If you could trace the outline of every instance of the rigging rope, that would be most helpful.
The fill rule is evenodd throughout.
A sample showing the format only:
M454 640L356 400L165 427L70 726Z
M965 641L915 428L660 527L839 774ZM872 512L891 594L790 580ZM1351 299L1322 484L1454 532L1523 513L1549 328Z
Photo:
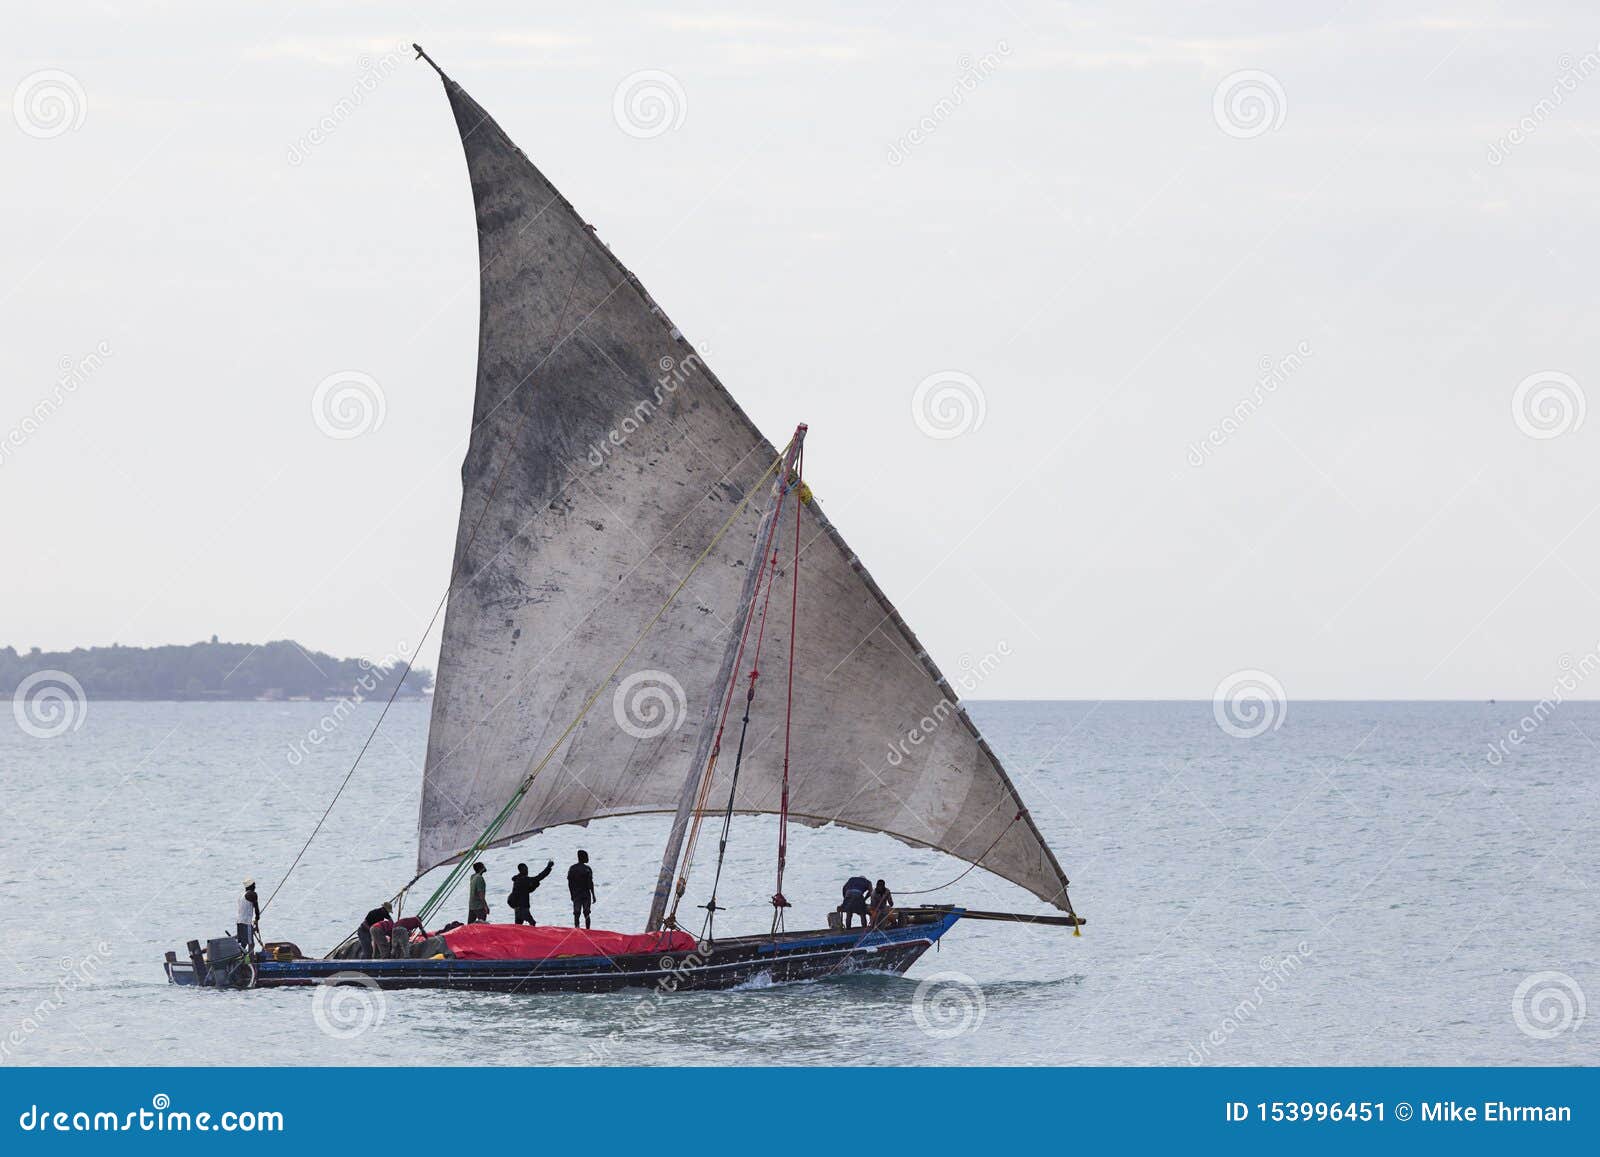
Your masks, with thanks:
M950 881L932 888L900 891L898 895L922 895L941 891L955 884L980 865L982 861L998 844L1015 824L1022 819L1025 813L1019 810L1013 818L983 853L965 869Z
M596 686L575 717L527 775L511 798L495 817L472 847L463 852L449 874L418 912L424 923L460 882L474 858L490 845L538 777L567 739L580 724L620 670L670 608L691 578L742 514L750 501L783 462L785 456L780 456L761 476L722 525L656 613L605 677Z
M349 782L411 671L417 653L414 649L380 714L338 788L311 832L278 883L261 906L257 915L265 912L297 866L327 819ZM442 597L419 640L418 649L431 630L445 604L449 589Z

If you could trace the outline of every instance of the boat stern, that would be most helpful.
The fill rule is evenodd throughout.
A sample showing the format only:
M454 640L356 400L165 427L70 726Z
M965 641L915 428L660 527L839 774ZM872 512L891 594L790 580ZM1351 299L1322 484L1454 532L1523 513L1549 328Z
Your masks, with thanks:
M241 989L254 987L257 979L257 968L254 954L246 950L233 937L220 937L209 941L206 948L202 949L198 940L190 940L186 945L187 959L180 959L177 953L169 950L165 954L163 964L169 982L175 985Z
M165 953L163 965L169 983L184 986L195 986L200 983L195 965L189 961L179 959L176 952L170 950Z

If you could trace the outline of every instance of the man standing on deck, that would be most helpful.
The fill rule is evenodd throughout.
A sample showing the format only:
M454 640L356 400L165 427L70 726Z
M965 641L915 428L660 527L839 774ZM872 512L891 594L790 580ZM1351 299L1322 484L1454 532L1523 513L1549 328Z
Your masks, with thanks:
M246 878L244 882L244 892L237 906L236 919L236 937L247 953L251 950L254 937L258 928L260 909L254 878Z
M527 864L519 862L517 874L513 876L508 901L514 912L514 924L536 926L536 922L531 915L530 908L531 896L541 883L553 870L553 860L548 860L545 869L536 876L530 876Z
M567 876L570 894L573 905L574 927L579 926L580 914L585 928L592 927L590 920L591 904L595 897L594 879L592 870L588 863L588 852L580 849L577 853L577 862L569 867Z
M488 922L489 908L486 896L486 867L481 861L474 863L469 885L468 924L483 922Z

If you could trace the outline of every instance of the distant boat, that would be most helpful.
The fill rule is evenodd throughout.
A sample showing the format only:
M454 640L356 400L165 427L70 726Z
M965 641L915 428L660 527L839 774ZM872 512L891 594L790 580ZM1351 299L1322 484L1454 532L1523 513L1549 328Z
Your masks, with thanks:
M478 925L360 959L353 938L319 960L285 942L246 955L230 937L166 956L172 982L244 987L345 983L515 991L726 988L760 976L784 981L865 969L902 973L962 917L1078 927L1065 873L949 682L821 509L803 476L806 425L778 448L767 441L635 277L477 103L440 70L465 153L478 221L481 303L477 389L420 804L417 875L394 899L400 913L410 887L435 867L451 869L416 914L428 924L484 851L555 827L647 813L673 816L643 934L584 934ZM899 907L873 927L787 931L784 879L789 824L845 826L945 852L1023 887L1062 915L977 912L953 904ZM716 933L723 862L735 813L778 816L769 933L729 938ZM697 850L714 862L714 882L704 902L680 911ZM905 492L921 503L938 497L926 487Z

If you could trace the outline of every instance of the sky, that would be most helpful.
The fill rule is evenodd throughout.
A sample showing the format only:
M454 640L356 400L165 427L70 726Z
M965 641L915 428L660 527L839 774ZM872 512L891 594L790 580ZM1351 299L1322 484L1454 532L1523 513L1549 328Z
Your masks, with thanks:
M461 148L435 75L402 46L418 40L506 129L632 268L772 440L808 421L807 478L856 551L945 667L1003 654L975 698L1207 698L1242 674L1265 673L1291 698L1541 698L1600 649L1600 414L1595 254L1600 235L1600 15L1586 5L991 3L556 6L539 3L210 4L173 2L14 6L0 58L13 116L0 125L0 514L7 529L0 640L20 648L290 638L326 652L382 658L415 645L447 581L476 370L476 242ZM354 382L367 407L332 411L328 398Z

